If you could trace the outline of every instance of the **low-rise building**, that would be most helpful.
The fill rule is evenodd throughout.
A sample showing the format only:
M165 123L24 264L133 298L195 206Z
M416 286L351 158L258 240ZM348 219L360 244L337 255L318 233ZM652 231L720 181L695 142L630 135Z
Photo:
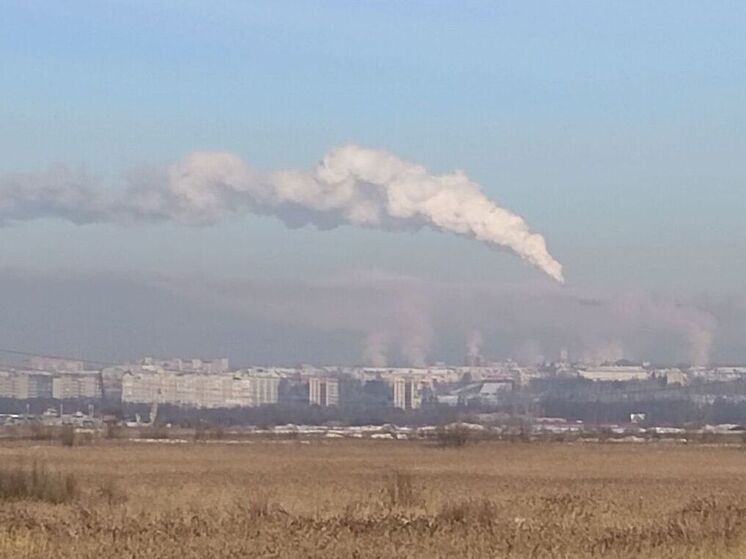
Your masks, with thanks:
M641 366L627 365L610 365L608 366L598 366L578 369L578 376L593 381L604 381L608 382L621 381L647 380L650 376L650 372Z
M678 384L683 386L689 384L689 379L688 375L678 368L670 368L656 371L656 375L665 379L667 385L671 385Z

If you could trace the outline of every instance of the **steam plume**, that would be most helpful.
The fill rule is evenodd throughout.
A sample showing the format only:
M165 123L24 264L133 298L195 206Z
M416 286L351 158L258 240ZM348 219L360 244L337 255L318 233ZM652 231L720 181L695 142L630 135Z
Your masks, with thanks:
M258 213L275 215L289 225L296 227L311 223L324 229L346 224L391 230L427 227L483 241L490 245L509 249L556 280L563 281L561 265L548 253L543 236L531 232L523 218L491 202L476 184L459 171L443 175L432 175L422 166L403 160L387 152L350 145L331 150L311 172L294 170L263 173L254 170L232 153L197 152L163 170L130 175L125 191L114 192L99 185L89 176L62 167L40 173L0 177L0 223L46 217L57 217L77 223L147 221L165 220L198 225L215 224L234 214Z
M470 357L478 357L480 354L481 348L483 341L483 336L479 330L471 330L467 336L466 344L467 356Z
M389 338L385 332L372 332L364 339L363 360L365 364L375 367L386 367L388 360L388 353L390 342Z

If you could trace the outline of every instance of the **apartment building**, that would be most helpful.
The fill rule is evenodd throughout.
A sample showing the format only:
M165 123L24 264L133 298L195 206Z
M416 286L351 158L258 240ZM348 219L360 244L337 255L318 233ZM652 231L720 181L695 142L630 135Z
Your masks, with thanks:
M309 404L325 407L338 405L339 401L339 382L336 378L324 377L309 377Z
M55 399L100 399L102 396L102 387L101 376L98 371L83 371L74 373L61 373L51 376L51 397Z
M53 376L47 373L41 373L30 371L0 371L0 397L18 399L49 398L53 397L52 391Z
M251 407L277 403L280 376L271 373L253 374L239 372L218 374L184 373L169 371L149 371L141 370L126 372L122 378L122 401L133 403L164 403L192 407L210 408L231 407Z
M407 410L417 409L421 407L421 403L419 382L404 378L399 378L392 381L393 397L394 407Z

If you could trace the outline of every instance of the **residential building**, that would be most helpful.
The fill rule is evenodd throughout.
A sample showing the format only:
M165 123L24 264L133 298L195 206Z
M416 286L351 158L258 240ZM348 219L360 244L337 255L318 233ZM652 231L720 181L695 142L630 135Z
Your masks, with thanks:
M83 361L52 357L40 356L34 356L29 359L29 366L32 370L55 372L80 372L85 369Z
M418 409L421 405L418 382L404 378L399 378L394 380L392 384L393 392L393 399L394 407L406 410Z
M166 371L132 370L122 376L122 401L133 403L164 403L184 406L208 408L233 407L251 407L277 403L280 376L270 373L253 374L246 372L207 374L203 373L185 373Z
M339 382L336 378L324 377L309 377L309 403L313 405L318 405L323 407L334 406L338 405L339 401Z
M45 398L52 398L52 376L48 373L43 373L32 371L20 370L22 371L11 370L9 371L0 371L0 397L18 399Z
M101 374L97 371L84 371L75 373L62 373L54 375L51 379L51 397L55 399L100 399L102 396Z
M589 380L598 381L622 381L647 380L650 376L650 372L641 366L627 365L611 365L607 366L600 366L578 369L578 376Z

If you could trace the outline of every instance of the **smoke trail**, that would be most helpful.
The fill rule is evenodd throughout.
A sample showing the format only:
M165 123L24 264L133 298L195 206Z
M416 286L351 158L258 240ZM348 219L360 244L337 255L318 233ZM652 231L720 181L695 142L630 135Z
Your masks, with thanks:
M467 336L466 343L466 349L468 357L479 357L481 351L481 347L483 342L483 338L482 333L478 330L474 329L469 332Z
M633 318L641 322L653 321L666 325L682 334L689 346L689 358L691 365L702 366L709 364L714 336L717 325L717 320L711 313L694 305L683 303L679 301L642 294L634 294L630 293L619 298L612 306L613 311L627 320Z
M534 339L526 339L518 344L513 350L514 357L518 363L522 365L535 366L544 362L545 360L545 355L539 342Z
M625 357L625 351L623 345L618 340L607 340L607 341L590 349L586 349L582 354L581 360L586 363L596 365L608 364L617 362Z
M443 175L432 175L423 167L383 151L348 145L330 151L312 171L257 172L232 153L197 152L165 169L130 175L126 189L117 193L102 187L87 175L60 168L41 173L0 177L0 223L56 216L76 223L166 220L198 225L215 224L231 215L249 212L275 215L291 227L312 223L324 230L344 224L391 230L427 227L479 240L493 246L509 249L556 280L563 281L561 265L548 253L543 236L531 232L523 218L491 202L476 184L459 171Z
M427 298L415 293L404 297L399 300L396 311L396 321L400 330L400 345L403 356L413 367L426 367L427 359L434 333L427 310L428 305Z
M386 367L388 360L388 354L390 342L388 335L384 332L372 332L364 339L363 360L365 364L375 367Z

